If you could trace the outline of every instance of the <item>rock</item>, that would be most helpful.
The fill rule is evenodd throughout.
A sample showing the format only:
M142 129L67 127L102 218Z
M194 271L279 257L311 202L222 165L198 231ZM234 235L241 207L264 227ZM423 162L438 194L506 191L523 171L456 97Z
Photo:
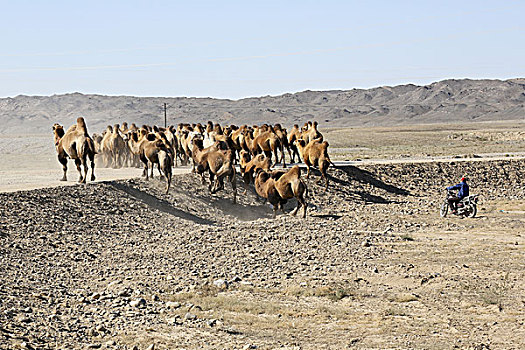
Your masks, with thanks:
M101 294L97 292L96 292L94 293L90 296L91 301L92 300L96 300L100 298L101 296Z
M166 319L166 322L170 325L181 325L182 323L183 322L179 321L180 316L177 315L177 316L170 318Z
M152 295L151 298L152 301L159 301L160 299L158 295Z
M222 290L227 289L229 284L227 283L229 282L223 279L218 279L213 282L214 286Z
M184 317L186 321L187 320L196 320L197 318L197 316L196 315L189 312L187 313L186 313Z
M86 348L91 349L97 349L101 348L102 345L99 343L94 343L92 344L88 344L86 347Z
M146 349L147 350L154 350L155 349L155 345L153 344L149 345Z
M25 349L32 350L34 349L30 344L26 342L22 342L20 345L20 348Z
M174 301L169 301L167 302L166 303L166 307L170 309L176 309L180 307L181 307L181 303Z
M133 300L129 303L131 307L142 307L146 306L146 300L142 298L137 299Z

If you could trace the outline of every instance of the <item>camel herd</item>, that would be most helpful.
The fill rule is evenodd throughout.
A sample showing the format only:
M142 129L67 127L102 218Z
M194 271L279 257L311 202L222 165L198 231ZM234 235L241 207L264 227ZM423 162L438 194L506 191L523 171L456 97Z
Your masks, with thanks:
M328 154L328 144L319 131L317 122L306 122L302 128L295 124L289 132L279 124L255 126L223 126L209 122L205 125L199 124L181 124L164 128L145 125L138 127L134 124L129 125L125 122L121 125L108 126L102 134L94 134L90 138L84 119L80 117L66 132L60 124L53 125L54 139L59 161L62 165L64 173L62 181L67 181L67 158L74 159L79 175L79 182L86 183L88 168L88 159L91 164L91 181L95 180L95 159L105 167L144 167L143 176L147 179L153 176L153 171L156 164L161 177L166 179L166 193L169 193L172 177L172 167L192 163L192 172L199 175L204 185L208 176L209 184L208 188L211 194L223 189L225 180L230 183L233 193L233 202L236 203L237 195L236 175L238 171L246 189L252 184L258 195L272 204L274 218L278 209L284 212L283 205L288 199L297 198L298 206L291 214L295 215L303 206L303 217L306 217L306 196L308 191L306 183L301 176L301 169L296 165L289 169L286 168L286 152L291 163L302 160L306 166L308 179L312 167L317 167L322 175L319 181L324 181L325 191L328 187L327 169L332 164ZM283 168L271 170L277 164L281 164Z

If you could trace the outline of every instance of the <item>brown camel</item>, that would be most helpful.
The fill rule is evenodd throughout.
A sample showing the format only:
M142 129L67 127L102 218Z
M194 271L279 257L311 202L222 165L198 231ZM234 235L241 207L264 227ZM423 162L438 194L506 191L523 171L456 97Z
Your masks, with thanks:
M274 174L268 173L261 169L258 169L255 180L255 184L256 192L262 197L267 199L273 205L273 218L275 218L277 209L281 209L284 214L283 204L289 199L296 198L298 203L296 209L290 214L294 216L296 215L300 207L303 207L303 218L306 218L306 214L307 206L305 196L307 193L307 187L305 183L301 178L300 170L298 166L296 165L286 172L280 171Z
M103 142L103 149L107 154L107 159L112 167L119 168L123 166L126 158L127 147L125 142L120 133L120 128L119 124L115 124L111 130L110 134L104 137ZM108 126L108 131L110 130Z
M290 131L287 136L288 136L288 143L289 147L288 150L290 157L292 163L295 163L295 156L297 156L298 162L302 161L297 148L297 146L293 143L300 138L301 138L301 131L298 125L296 124L295 124Z
M240 153L240 160L239 162L240 174L243 179L245 184L248 185L254 182L254 177L256 170L260 168L269 173L271 166L271 160L262 154L260 154L252 158L251 157L249 152L242 150Z
M88 169L87 160L89 158L91 165L91 181L95 181L95 176L94 172L95 164L94 158L96 153L94 141L89 136L84 118L80 117L77 120L77 124L73 125L64 133L64 128L58 124L53 125L54 138L59 162L63 165L63 177L60 181L67 181L67 159L69 158L74 159L79 175L79 183L86 183ZM84 169L84 174L82 174L81 165Z
M166 193L168 193L170 186L172 178L172 163L171 159L170 151L162 140L157 139L152 141L147 140L143 141L140 145L140 158L144 165L144 171L146 176L146 180L150 179L149 178L148 173L148 163L151 163L151 176L153 179L153 169L155 164L159 165L159 172L161 168L167 181Z
M309 178L311 167L314 166L319 167L321 174L320 182L323 178L326 184L325 191L328 189L328 181L327 170L330 164L333 165L329 157L327 149L329 145L327 141L321 142L314 140L307 144L304 139L298 139L295 143L303 159L303 160L307 167L307 178Z
M307 144L313 140L317 140L320 142L324 141L323 140L323 135L319 132L317 128L318 126L318 122L314 120L313 124L312 122L308 122L305 124L306 130L302 132L301 138L305 140L306 144Z
M233 202L235 205L237 196L236 177L236 172L234 164L234 155L232 150L213 150L205 153L200 157L196 157L200 160L196 168L197 173L201 174L207 170L209 172L210 180L209 191L213 194L222 189L224 189L224 178L228 178L233 190Z
M273 152L275 159L273 166L279 162L278 151L280 149L283 155L284 153L282 152L283 148L279 138L272 130L270 130L265 132L259 133L259 135L253 139L251 148L253 156L263 152L267 157L271 159ZM281 162L285 168L285 161L283 156Z

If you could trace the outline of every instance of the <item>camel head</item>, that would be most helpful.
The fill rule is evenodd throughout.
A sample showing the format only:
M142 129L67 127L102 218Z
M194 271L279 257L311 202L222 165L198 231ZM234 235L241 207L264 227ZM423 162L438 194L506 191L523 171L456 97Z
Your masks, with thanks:
M142 127L139 131L139 135L141 139L146 137L148 134L148 130L143 128Z
M113 127L113 133L117 133L116 134L119 132L120 126L119 124L115 124Z
M138 133L136 131L132 131L130 134L129 132L130 136L130 140L132 140L134 142L138 142Z
M306 146L306 142L305 140L301 138L302 139L298 139L293 143L297 146L304 147Z
M263 183L270 179L270 174L269 174L262 169L258 167L255 171L255 178L258 178L259 181Z
M195 147L200 150L204 149L203 148L203 139L198 137L193 137L191 141L191 142L193 145Z
M240 162L248 163L251 159L250 153L244 150L241 150L240 155Z
M54 133L54 138L55 146L57 146L60 140L64 135L65 132L64 131L63 126L57 123L55 123L52 128Z

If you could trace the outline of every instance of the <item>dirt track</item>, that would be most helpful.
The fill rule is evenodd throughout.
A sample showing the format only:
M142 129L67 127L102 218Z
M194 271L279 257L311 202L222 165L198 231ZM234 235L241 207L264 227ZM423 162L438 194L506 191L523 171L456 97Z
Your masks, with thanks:
M240 204L232 205L229 191L211 197L195 175L176 175L172 191L166 196L161 181L130 180L1 194L0 257L0 347L9 348L24 343L34 348L130 348L135 345L141 350L155 343L155 349L246 348L274 349L361 348L523 348L525 313L524 233L525 183L522 160L509 161L371 165L331 170L331 186L327 194L310 179L308 219L281 216L272 221L269 207L257 201L251 191L240 195ZM445 187L465 173L471 175L471 191L483 195L478 219L440 218L436 212Z

